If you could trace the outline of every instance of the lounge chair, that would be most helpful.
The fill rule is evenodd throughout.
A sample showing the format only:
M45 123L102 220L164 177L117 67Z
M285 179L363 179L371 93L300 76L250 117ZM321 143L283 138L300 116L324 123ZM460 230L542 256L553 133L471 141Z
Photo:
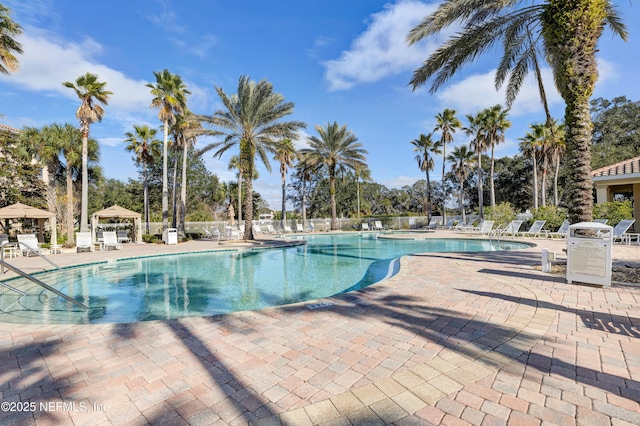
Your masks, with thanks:
M21 254L21 250L13 243L10 242L7 234L0 234L0 246L2 249L5 258L8 257L10 258L15 257Z
M118 241L117 233L114 231L105 231L107 232L103 232L103 237L104 239L103 244L103 248L106 252L107 251L111 248L118 250L119 250L123 247L121 245Z
M465 220L460 221L452 228L455 230L462 230L468 226L468 222L465 218Z
M269 224L268 226L267 224L267 233L273 234L276 233L275 228L274 229L273 225Z
M91 232L76 232L76 250L78 253L86 251L93 251L94 247L92 240Z
M18 234L17 239L20 246L20 249L23 256L29 256L32 254L42 254L41 250L41 246L37 239L36 234Z
M445 224L439 227L442 229L446 229L450 230L453 229L454 223L456 223L457 219L453 218L449 218Z
M289 233L293 232L291 227L288 225L284 225L283 227L283 231Z
M434 229L440 224L439 219L435 218L431 218L430 222L428 224L425 228L430 229Z
M240 231L237 227L233 226L229 226L227 225L225 230L225 234L228 239L233 240L239 240L240 238Z
M369 225L368 223L364 222L360 225L362 226L362 231L368 231L370 230Z
M122 230L120 231L116 231L117 233L117 238L119 243L131 243L131 238L129 238L126 230Z
M518 233L521 226L524 220L512 220L509 224L502 228L498 228L490 232L492 236L493 235L505 236L506 235L514 236Z
M409 218L409 228L412 229L416 227L415 220L415 218Z
M204 236L199 237L202 239L206 239L211 240L218 239L219 241L220 236L220 232L217 228L213 228L213 233L208 230L209 229L204 228L203 230L204 232Z
M636 219L629 219L625 220L620 220L613 229L613 242L619 241L622 243L630 244L632 235L626 233L629 229L634 223Z
M562 238L566 238L568 234L570 223L568 220L564 220L560 227L559 228L556 232L552 232L546 233L547 237L553 238L557 237Z
M296 232L304 232L304 230L303 225L298 223L297 225L296 223Z
M521 232L517 233L521 236L526 237L540 237L540 234L542 230L542 228L546 222L546 220L536 220L531 226L528 231Z
M473 232L478 233L482 235L489 235L492 231L495 222L492 220L484 220L477 228L473 230Z
M315 232L316 230L316 229L313 223L311 222L309 222L308 225L308 227L311 232Z
M594 219L593 222L602 224L606 224L608 221L608 219L598 218L600 219Z
M254 234L256 234L263 233L263 232L260 225L254 224L253 226L253 230Z
M374 223L373 229L376 230L383 231L384 229L383 225L382 225L381 221L377 220Z

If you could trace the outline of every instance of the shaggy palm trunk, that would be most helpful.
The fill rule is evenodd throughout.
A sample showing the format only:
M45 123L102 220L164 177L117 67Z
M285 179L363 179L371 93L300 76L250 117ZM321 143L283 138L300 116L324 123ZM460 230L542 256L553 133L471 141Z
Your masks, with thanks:
M337 209L335 196L336 192L335 187L335 168L329 168L330 186L331 210L331 217L332 215L331 224L331 230L337 230Z
M546 205L546 196L547 188L546 179L548 168L548 161L545 157L543 160L542 172L541 189L541 204L544 208Z
M185 235L186 206L187 190L187 153L188 145L185 140L185 143L183 149L182 167L181 190L180 204L179 227L181 233Z
M533 172L533 189L534 209L538 209L538 186L537 167L536 154L535 150L532 150Z
M442 180L443 202L442 209L443 217L443 225L447 222L446 209L446 202L445 179L446 154L446 142L443 141L442 147L443 149L443 157L442 176ZM431 212L431 208L429 205L429 217ZM430 185L428 190L430 193ZM429 219L430 222L430 216Z
M168 208L168 157L168 120L164 120L164 132L163 155L163 165L162 188L162 213L163 231L168 228L168 217L169 213Z
M283 230L286 223L286 171L284 167L284 164L281 164L281 173L282 195L282 201L281 205L282 217L282 228Z
M427 223L430 224L431 220L432 209L431 208L431 198L430 177L429 172L427 167L426 174L426 186L427 184L426 193L426 207L427 219L428 219Z
M69 247L75 246L74 233L74 227L73 204L73 189L72 170L68 160L67 162L66 173L66 197L67 205L66 209L67 235L67 241L66 245Z
M491 157L490 178L490 204L493 209L495 206L495 196L494 175L494 148L495 144L493 142L491 145Z
M559 204L558 189L558 181L560 162L560 157L559 153L556 153L555 163L554 178L553 186L554 198L554 205L557 207Z
M146 162L143 167L144 192L144 203L145 225L145 233L148 234L150 233L150 229L149 225L150 219L149 205L148 176L148 171Z
M306 216L306 179L302 178L302 207L301 205L302 212L303 222L303 226L306 230L307 223Z
M573 223L592 220L592 212L593 204L591 172L591 154L592 124L589 108L589 102L598 77L596 58L597 42L603 30L608 4L608 0L550 0L541 17L543 33L548 50L553 56L556 85L566 104L565 117L567 155L567 166L571 172L567 179L569 221Z
M479 151L478 156L478 190L479 210L479 214L480 220L484 219L483 202L483 185L482 181L483 177L481 159L481 154Z
M244 207L245 215L245 221L244 240L253 240L254 238L252 227L253 209L253 200L252 181L254 174L254 166L255 150L251 148L250 142L245 140L240 140L240 164L247 168L244 175L245 189Z
M80 228L80 232L89 232L88 221L88 144L89 126L87 122L81 123L82 131L82 171L81 182L82 186L81 193L81 207Z
M460 185L461 183L459 198L459 203L461 214L463 224L466 221L464 205L464 182L462 177L460 177Z
M237 217L238 223L239 225L242 221L242 188L243 174L241 168L238 175L237 194L237 198L238 210Z
M172 215L171 228L177 228L177 218L178 214L177 207L178 209L177 196L177 173L178 157L176 154L174 159L173 176L173 194L172 211L173 211Z

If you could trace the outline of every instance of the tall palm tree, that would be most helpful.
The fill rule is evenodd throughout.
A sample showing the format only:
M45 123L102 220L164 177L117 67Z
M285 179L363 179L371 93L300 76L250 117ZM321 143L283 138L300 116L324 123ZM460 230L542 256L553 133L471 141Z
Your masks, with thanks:
M128 144L125 149L135 154L134 158L137 165L142 167L144 194L144 207L145 231L148 235L150 231L149 221L150 223L148 180L148 169L149 165L153 164L160 155L160 141L156 138L157 130L146 125L134 125L134 132L125 132L126 137L125 142Z
M46 198L49 211L56 212L56 178L62 166L59 156L60 154L60 146L49 138L46 137L46 128L38 129L34 127L25 127L20 134L19 155L24 161L39 160L43 165L43 177L47 185L47 194Z
M436 115L436 124L434 128L434 132L441 132L441 137L439 143L443 156L442 175L442 186L444 191L444 189L446 158L447 158L446 151L446 145L453 143L453 133L458 129L462 127L462 124L456 116L456 111L452 109L445 109L444 111ZM443 224L447 222L446 213L446 195L443 199Z
M420 134L419 138L409 142L414 146L413 151L418 153L415 158L421 171L426 172L426 206L428 221L430 224L432 211L431 200L431 189L429 172L433 171L435 163L433 158L430 153L438 154L442 153L438 144L432 140L432 133L426 134Z
M21 26L11 19L10 15L10 10L1 4L0 5L0 73L7 74L10 72L15 72L19 67L18 59L16 58L15 53L22 54L23 52L21 43L17 42L15 37L23 33Z
M483 179L482 156L486 148L486 137L483 126L483 115L479 113L474 116L470 115L465 115L470 124L462 129L467 136L471 136L470 147L477 155L478 192L479 214L480 219L484 219Z
M431 35L439 33L454 23L463 27L439 48L415 71L410 84L415 89L434 76L431 87L432 93L445 83L464 65L488 51L492 51L497 42L503 41L504 51L501 63L509 63L511 55L517 50L513 46L521 46L523 52L531 42L530 33L535 37L541 33L545 54L551 66L556 86L566 103L565 116L568 167L572 172L568 178L569 194L569 219L573 222L590 221L592 217L592 184L590 174L591 120L589 112L589 101L598 77L596 57L597 43L606 25L626 41L627 31L618 14L615 5L609 0L546 0L542 2L532 2L521 0L489 0L481 2L474 0L450 0L442 3L435 12L422 20L408 35L408 43L413 44ZM527 74L528 68L523 66L514 71Z
M162 194L162 208L163 230L168 227L168 166L167 162L168 152L168 141L169 125L174 123L176 119L176 115L182 114L186 107L186 103L187 95L191 94L179 75L173 74L167 69L162 70L164 71L154 72L157 84L148 83L146 86L151 89L151 93L154 97L151 102L151 107L159 110L158 117L163 123L164 128L163 151L163 171Z
M295 148L291 139L285 138L278 142L276 148L274 159L280 163L280 167L282 190L282 203L281 207L282 215L282 228L283 230L286 223L286 177L287 169L292 166L298 155L296 148Z
M310 182L312 178L312 169L309 165L304 154L299 152L298 161L296 164L296 175L298 179L302 182L301 193L301 206L303 221L303 227L305 230L307 225L306 220L306 208L307 202L306 198L307 194L307 182Z
M82 133L82 182L81 205L80 232L88 232L88 137L91 124L96 122L100 122L104 114L104 110L100 104L107 105L110 96L112 92L105 90L106 82L100 82L97 75L88 72L84 75L77 78L75 84L71 82L63 82L65 87L73 89L82 102L76 112L76 116L79 120Z
M178 224L178 230L181 235L184 235L186 231L185 227L186 213L187 187L187 160L189 150L195 147L197 140L197 135L202 127L195 115L186 109L183 114L176 117L176 121L171 128L171 132L174 136L176 154L179 149L182 149L182 159L180 189L180 202L178 207L176 200L177 196L176 180L177 182L177 162L178 156L176 155L176 162L174 166L174 209L173 222ZM196 152L196 157L207 151L207 149Z
M344 125L340 126L337 122L329 123L324 127L316 125L315 129L319 136L312 136L308 139L310 147L300 151L306 156L307 162L312 166L326 168L329 174L330 186L331 208L332 217L331 224L331 230L337 230L337 211L335 195L336 194L335 185L336 172L344 168L354 169L359 166L365 166L366 154L368 153L358 141L357 137Z
M458 180L460 185L459 200L459 205L463 223L466 219L464 205L464 183L472 169L475 162L473 157L474 152L466 148L468 147L464 145L463 146L455 147L452 153L447 157L447 161L451 164L451 170Z
M531 156L533 167L533 205L534 209L538 209L538 183L537 170L538 168L537 163L538 151L542 137L543 128L530 123L530 131L526 133L524 137L518 139L520 140L519 146L522 153Z
M255 160L256 154L264 164L267 170L271 170L267 154L275 152L278 140L285 138L294 138L297 130L306 127L305 123L297 121L282 121L283 118L293 113L294 102L286 102L282 95L273 91L273 85L264 79L257 83L246 76L240 76L237 94L228 96L222 88L216 86L216 90L225 109L215 111L213 115L200 117L202 122L213 126L215 130L200 132L204 134L223 135L225 140L214 145L220 148L214 155L219 156L235 145L239 146L240 162L245 168L244 177L244 188L246 192L244 197L245 227L244 239L249 240L254 239L252 227L253 211L253 179L255 167Z
M484 115L483 124L487 144L491 149L491 160L490 183L490 202L491 207L495 207L494 165L495 157L494 159L495 146L504 141L505 137L504 132L511 126L511 122L507 118L508 110L503 109L501 105L497 105L486 109L481 113Z

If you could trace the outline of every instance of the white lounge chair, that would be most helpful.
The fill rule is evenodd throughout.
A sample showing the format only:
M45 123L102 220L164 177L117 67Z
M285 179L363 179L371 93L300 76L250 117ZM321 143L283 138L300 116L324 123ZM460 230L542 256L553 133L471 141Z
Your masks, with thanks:
M364 231L368 231L370 230L369 225L368 223L364 222L360 225L362 226L362 230Z
M103 248L106 252L107 251L111 248L118 250L119 250L123 247L121 245L118 241L117 233L114 231L105 231L103 234Z
M269 224L268 226L267 224L267 233L273 234L276 233L275 228L274 229L273 225Z
M220 232L217 228L213 228L213 232L211 232L207 229L205 228L203 229L204 233L204 236L201 236L200 239L206 239L211 240L220 239Z
M240 231L237 227L233 226L228 226L227 224L225 231L225 235L228 239L233 240L239 240L240 238Z
M303 225L298 223L297 225L296 223L296 232L304 232L304 230Z
M93 251L94 247L92 240L91 232L76 232L76 251L78 252L89 251Z
M260 225L254 224L253 226L253 230L254 234L256 234L263 233L263 232Z
M629 219L625 220L620 220L613 229L613 242L619 241L622 243L626 243L629 245L631 241L631 235L626 235L628 230L634 223L636 219Z
M283 227L283 231L289 233L293 232L291 227L288 225L284 225Z
M313 223L311 222L309 222L308 225L308 227L311 232L315 232L316 230L316 229Z
M129 238L126 230L122 230L120 231L116 231L117 233L117 238L119 243L131 243L131 238Z
M606 224L608 221L608 219L598 218L600 219L594 219L593 222L602 224Z
M491 232L492 235L506 236L511 235L509 236L514 236L518 233L521 226L524 220L512 220L508 225L503 228L499 228Z
M383 225L382 225L381 221L377 220L373 222L375 223L374 224L373 229L383 231L384 229Z
M458 220L454 218L451 218L447 220L447 222L440 228L449 230L453 229L454 225L454 223Z
M430 222L429 223L426 227L426 228L430 229L434 229L440 224L439 219L435 218L431 218Z
M568 234L570 223L568 220L564 220L563 222L556 232L550 232L546 234L548 237L553 238L557 237L562 238L566 238Z
M20 249L23 256L28 256L32 254L42 254L41 250L41 246L37 239L36 234L18 234L17 237L18 243L20 243Z
M492 220L485 220L473 231L482 235L489 235L492 231L495 222Z
M539 237L542 230L542 228L546 222L546 220L536 220L531 226L528 231L521 232L517 233L521 236L526 237Z

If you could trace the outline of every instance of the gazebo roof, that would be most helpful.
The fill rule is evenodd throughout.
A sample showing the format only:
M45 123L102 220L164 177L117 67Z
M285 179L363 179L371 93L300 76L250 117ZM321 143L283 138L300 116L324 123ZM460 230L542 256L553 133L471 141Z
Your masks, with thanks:
M11 219L20 218L29 218L33 219L50 218L55 218L55 213L33 207L21 203L17 203L0 209L0 218L7 218Z
M124 208L117 205L112 206L107 208L96 212L91 216L103 218L114 217L137 218L141 218L141 214Z

